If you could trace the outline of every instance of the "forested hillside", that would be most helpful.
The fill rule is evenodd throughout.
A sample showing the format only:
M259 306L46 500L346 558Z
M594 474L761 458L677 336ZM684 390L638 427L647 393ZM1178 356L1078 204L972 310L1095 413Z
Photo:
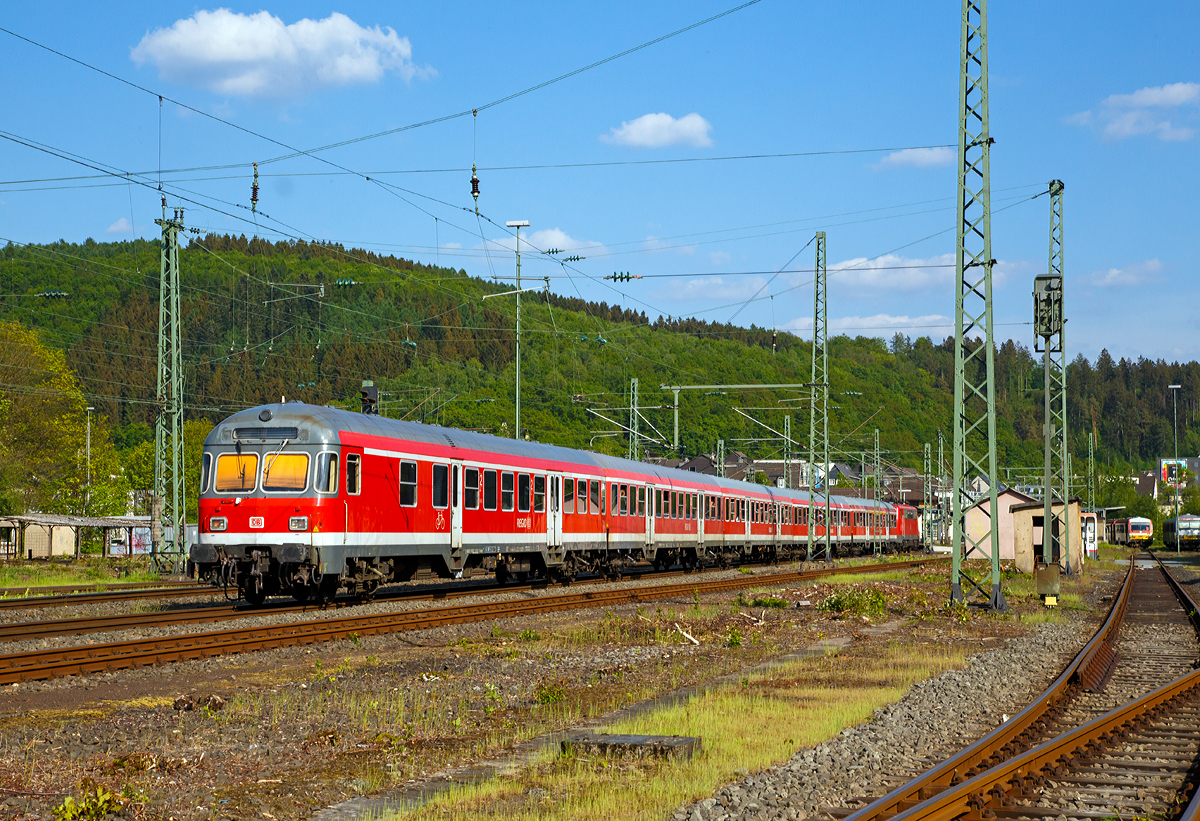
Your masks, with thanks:
M511 435L514 393L514 298L481 299L482 295L512 289L457 272L343 247L209 235L195 238L181 253L187 410L196 442L208 425L239 408L285 397L355 407L362 378L375 379L389 415ZM630 378L638 377L644 416L665 442L649 450L665 453L671 437L670 395L659 384L738 383L807 383L810 379L809 343L790 334L645 314L556 294L526 293L522 302L522 425L533 440L624 453L625 439L596 434L617 429L596 413L626 424ZM159 251L157 242L94 243L4 247L0 264L5 281L2 319L32 328L46 349L63 351L85 401L95 407L94 434L114 443L134 483L143 481L154 409ZM890 340L838 337L831 342L832 439L844 453L868 449L875 427L890 461L920 468L922 444L949 432L953 382L953 342L896 336ZM1141 467L1170 452L1172 441L1169 383L1180 382L1180 453L1200 453L1200 432L1193 428L1200 364L1114 360L1103 352L1093 364L1078 356L1069 368L1071 436L1077 459L1086 458L1088 430L1097 431L1097 462ZM741 441L773 436L769 430L738 413L736 407L779 431L791 407L794 439L807 441L808 415L797 391L691 392L681 395L681 443L684 453L710 452L719 438L757 458L779 454L779 441ZM1027 347L1006 342L996 353L1001 465L1041 464L1042 372ZM1 389L6 397L27 390L35 374L9 362ZM66 297L36 296L57 290Z

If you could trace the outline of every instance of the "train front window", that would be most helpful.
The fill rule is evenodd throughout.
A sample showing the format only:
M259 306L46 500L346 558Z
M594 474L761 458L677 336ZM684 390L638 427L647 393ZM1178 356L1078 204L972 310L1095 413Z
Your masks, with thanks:
M432 503L434 508L446 508L448 505L449 489L449 469L447 465L435 464L433 470Z
M309 457L304 453L281 453L277 452L265 457L262 486L265 491L301 491L306 489Z
M415 462L402 461L400 465L399 486L399 504L404 507L415 507L417 503L417 484L418 468Z
M319 493L338 493L338 463L337 454L330 452L324 452L317 455L314 482L314 488Z
M211 470L212 454L208 453L203 453L200 487L200 492L202 493L207 490Z
M218 456L215 484L215 491L221 493L236 493L253 491L255 487L258 462L258 455L251 453L226 453Z

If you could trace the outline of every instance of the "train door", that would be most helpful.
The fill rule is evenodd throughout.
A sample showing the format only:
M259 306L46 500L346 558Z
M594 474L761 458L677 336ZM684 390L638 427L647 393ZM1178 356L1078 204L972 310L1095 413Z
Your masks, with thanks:
M654 545L655 533L655 487L648 485L643 488L646 499L644 507L645 535L645 545L650 546Z
M561 547L562 543L563 515L563 507L561 503L561 498L563 478L561 474L551 474L549 478L550 488L547 516L547 531L548 543L551 548Z
M450 518L451 544L451 550L461 550L463 541L463 508L461 494L461 484L463 477L463 464L459 462L453 462L451 468L451 514Z

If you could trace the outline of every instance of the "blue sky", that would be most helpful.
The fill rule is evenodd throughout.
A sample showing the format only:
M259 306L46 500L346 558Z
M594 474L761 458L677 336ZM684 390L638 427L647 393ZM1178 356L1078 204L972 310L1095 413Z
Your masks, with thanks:
M331 240L486 275L512 273L511 238L470 212L469 166L481 167L480 211L496 222L528 218L533 245L586 256L566 278L559 264L524 255L523 275L552 277L553 290L665 314L749 322L804 332L811 323L810 273L772 275L824 229L832 268L829 315L833 331L879 336L952 334L955 168L953 150L892 151L746 160L507 170L498 168L949 145L956 143L959 5L952 2L817 4L765 0L711 23L483 112L323 152L321 158L412 192L385 188L306 156L266 163L287 151L265 140L167 103L161 117L162 169L235 168L166 174L169 189L214 207L187 206L187 224L208 230L253 234L252 214L213 199L249 206L250 161L262 162L259 233ZM1200 338L1195 321L1200 127L1200 75L1194 42L1200 8L1191 3L1073 5L1015 2L990 8L993 229L997 333L1031 344L1031 277L1047 268L1049 201L1029 199L1055 177L1066 182L1067 353L1193 360ZM520 4L298 3L218 7L168 3L28 4L5 11L2 27L261 135L304 150L468 110L737 6L706 0L692 3ZM1 33L0 68L9 79L0 130L120 169L157 176L160 132L158 99ZM103 179L26 183L96 172L6 140L0 142L0 237L22 242L153 237L160 204L153 190ZM615 285L599 279L616 270L646 277ZM789 267L812 269L811 245Z

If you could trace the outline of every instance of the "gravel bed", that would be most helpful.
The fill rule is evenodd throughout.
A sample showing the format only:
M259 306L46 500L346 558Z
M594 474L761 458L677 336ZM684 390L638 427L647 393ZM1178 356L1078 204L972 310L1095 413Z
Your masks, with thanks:
M822 808L848 806L866 796L879 796L985 734L1040 693L1090 637L1092 630L1085 626L1042 624L1028 635L1010 640L1003 648L973 655L963 671L949 671L916 685L899 701L875 712L872 720L844 731L832 740L798 752L790 760L721 788L711 797L674 811L673 821L721 821L725 819L803 819L822 814Z

